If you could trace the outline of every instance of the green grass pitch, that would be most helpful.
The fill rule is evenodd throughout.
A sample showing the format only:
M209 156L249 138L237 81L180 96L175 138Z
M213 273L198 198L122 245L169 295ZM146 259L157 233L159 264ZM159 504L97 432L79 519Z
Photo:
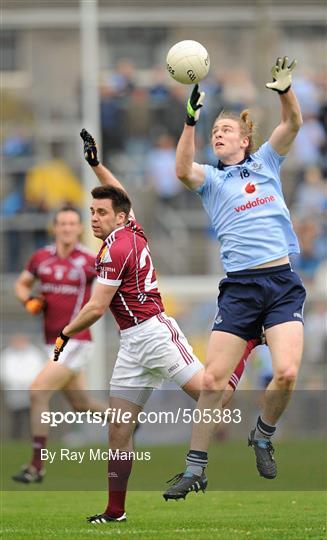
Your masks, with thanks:
M3 492L3 530L4 538L19 540L38 539L54 539L81 540L93 538L149 539L170 540L177 538L181 540L201 539L241 540L245 539L284 540L326 539L325 519L326 497L322 492L209 492L189 495L185 501L164 501L159 492L131 492L128 497L127 511L128 521L124 523L115 523L96 526L86 523L85 516L103 511L106 499L105 494L98 492Z
M280 442L276 453L279 473L275 481L260 479L256 471L253 451L244 444L230 441L212 446L208 471L209 487L207 493L191 493L185 500L165 502L162 496L166 480L183 468L186 446L151 448L153 459L146 464L136 463L133 469L127 501L127 522L106 524L97 526L87 523L86 516L104 511L106 504L106 462L76 464L59 462L46 466L48 473L43 484L27 486L13 483L9 478L30 455L29 444L6 443L2 448L2 516L3 538L16 540L43 539L83 540L92 538L180 540L246 540L287 540L326 539L326 442L312 441ZM58 444L49 443L50 448L59 450Z

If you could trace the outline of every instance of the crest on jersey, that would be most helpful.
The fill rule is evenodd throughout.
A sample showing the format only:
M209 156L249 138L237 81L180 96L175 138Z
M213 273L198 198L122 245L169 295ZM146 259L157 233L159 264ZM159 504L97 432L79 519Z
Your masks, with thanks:
M66 269L66 267L61 265L55 265L54 268L54 278L59 281L63 279Z
M242 192L247 196L251 196L256 193L258 193L258 185L252 181L248 181L245 186L242 187Z
M112 261L109 249L106 244L101 251L99 255L100 264L101 263L108 263Z
M68 274L68 279L72 280L73 281L78 279L79 278L79 274L77 270L75 269L71 269Z
M254 162L251 163L251 166L255 172L256 171L261 170L263 166L262 164L254 161Z

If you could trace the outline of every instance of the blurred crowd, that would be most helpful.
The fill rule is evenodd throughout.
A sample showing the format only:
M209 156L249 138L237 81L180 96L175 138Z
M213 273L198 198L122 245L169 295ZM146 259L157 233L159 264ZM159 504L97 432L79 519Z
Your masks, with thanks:
M151 204L144 204L144 213L161 214L169 209L193 211L193 198L182 188L175 175L175 150L185 117L185 105L191 88L171 83L165 71L157 67L147 73L141 85L133 64L128 60L121 60L113 71L103 77L99 88L102 144L101 149L102 159L141 200L150 201L143 195L150 195ZM308 73L294 79L294 87L301 105L304 123L298 135L282 176L286 197L301 247L301 254L293 258L292 264L310 291L310 299L306 308L304 377L307 385L317 388L324 386L324 368L326 360L327 293L326 286L327 263L327 121L326 82ZM1 212L6 250L2 271L7 272L19 272L32 251L48 242L50 237L48 226L52 212L66 203L82 208L84 193L74 164L64 160L59 147L53 145L50 159L42 160L37 154L33 132L15 124L2 142L2 156L5 161L5 181L2 188ZM238 111L250 107L259 117L259 124L264 122L257 104L256 89L245 71L235 69L218 76L213 73L200 85L206 93L206 101L197 130L197 161L215 164L216 160L211 151L209 136L212 122L222 108ZM212 315L208 305L198 300L193 308L186 306L183 323L200 358L205 348ZM22 368L14 363L32 355L36 363L42 360L25 337L18 335L13 337L1 356L3 371L2 384L10 388L13 372L20 372ZM253 364L258 387L265 387L271 376L271 364L268 348L262 347L256 351ZM28 378L20 387L15 382L14 389L21 389L22 402L18 407L11 402L7 404L19 421L13 424L21 427L26 423ZM222 269L218 267L216 240L213 247L214 261L203 261L203 272L221 273ZM14 392L8 392L8 399L14 398ZM206 237L210 244L210 229ZM19 227L20 217L25 219Z
M191 87L171 83L163 68L155 67L144 76L141 85L139 74L130 60L124 59L117 63L116 69L102 76L99 89L102 145L101 151L102 161L122 176L122 181L133 182L139 192L150 192L155 204L169 203L173 208L188 207L192 199L185 194L175 176L175 149L185 116L185 104ZM302 249L302 254L294 259L293 264L306 283L312 283L318 270L326 259L327 169L327 121L326 82L309 72L294 78L294 87L302 108L304 123L297 137L283 177L287 199ZM76 172L71 165L64 161L54 144L51 159L44 162L35 156L35 140L22 127L14 129L3 141L2 152L6 162L13 165L26 157L30 167L20 171L14 166L8 167L2 195L1 214L11 222L20 214L38 214L46 216L59 206L68 203L80 207L83 200L83 189ZM218 112L223 108L239 111L247 106L258 113L256 90L247 72L240 69L232 69L216 76L213 72L200 85L206 93L206 101L197 130L198 162L216 163L211 151L209 137L211 125ZM17 244L22 241L12 225L6 233L9 246L15 243L15 250L8 254L6 271L17 271ZM34 232L35 249L49 237L47 227ZM259 124L263 124L263 119L259 117Z

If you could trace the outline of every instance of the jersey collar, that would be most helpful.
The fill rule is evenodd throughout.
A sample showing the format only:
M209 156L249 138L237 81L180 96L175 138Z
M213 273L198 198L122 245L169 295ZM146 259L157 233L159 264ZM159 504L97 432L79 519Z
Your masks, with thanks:
M245 162L252 161L252 157L250 156L248 156L239 162L235 164L228 165L224 164L220 159L217 164L217 168L220 170L225 170L225 168L232 167L244 164Z
M115 229L110 233L104 241L105 242L107 243L114 238L115 234L119 231L125 229L127 223Z

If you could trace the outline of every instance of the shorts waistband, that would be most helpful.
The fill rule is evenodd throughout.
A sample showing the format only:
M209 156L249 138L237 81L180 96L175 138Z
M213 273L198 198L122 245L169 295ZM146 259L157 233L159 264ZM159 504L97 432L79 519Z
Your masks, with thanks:
M139 324L133 326L126 329L120 330L120 333L122 337L129 336L137 333L145 329L147 329L153 326L157 323L158 323L158 315L165 315L163 311L161 313L152 317L151 318L139 323Z
M292 269L289 263L286 264L277 266L269 267L254 269L248 269L232 272L227 272L227 277L252 277L256 276L267 275L289 271Z

